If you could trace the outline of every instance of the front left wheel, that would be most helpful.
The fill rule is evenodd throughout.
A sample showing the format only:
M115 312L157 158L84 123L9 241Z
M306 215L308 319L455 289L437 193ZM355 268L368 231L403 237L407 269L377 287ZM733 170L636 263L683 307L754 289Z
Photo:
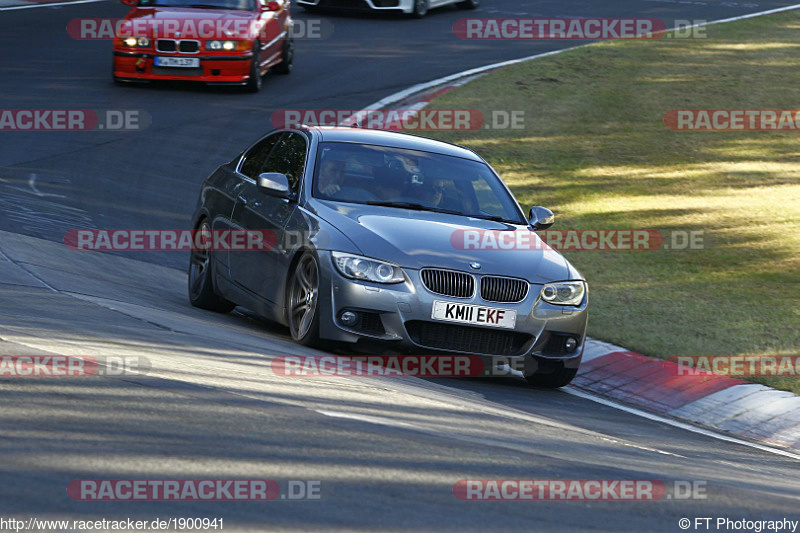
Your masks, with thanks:
M428 13L430 6L430 0L414 0L414 9L412 15L416 18L423 18Z
M190 258L190 264L188 282L188 293L191 304L196 307L221 313L227 313L235 308L235 304L218 295L214 288L210 254L207 250L192 250ZM211 235L210 225L204 220L199 228L200 234Z
M305 252L298 261L289 280L287 294L287 308L290 333L294 341L307 346L317 346L319 342L319 303L320 271L318 262L314 254L310 252Z

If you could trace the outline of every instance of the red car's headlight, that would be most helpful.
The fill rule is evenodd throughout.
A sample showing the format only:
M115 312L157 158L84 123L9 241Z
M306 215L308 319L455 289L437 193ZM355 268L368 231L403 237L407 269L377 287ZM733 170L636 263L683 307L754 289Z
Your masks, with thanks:
M250 49L251 45L248 41L242 40L212 40L206 42L205 45L206 50L217 51L245 51Z
M145 37L126 37L128 38L118 39L116 43L120 46L133 47L150 47L150 39Z

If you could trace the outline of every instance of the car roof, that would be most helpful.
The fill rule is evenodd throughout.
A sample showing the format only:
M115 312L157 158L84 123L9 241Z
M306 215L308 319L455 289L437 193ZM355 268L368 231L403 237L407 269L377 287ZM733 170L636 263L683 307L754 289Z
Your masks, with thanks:
M343 142L363 144L368 144L443 154L481 162L484 161L474 152L464 147L407 133L359 128L346 128L340 127L330 128L313 126L305 128L309 131L318 133L321 142Z

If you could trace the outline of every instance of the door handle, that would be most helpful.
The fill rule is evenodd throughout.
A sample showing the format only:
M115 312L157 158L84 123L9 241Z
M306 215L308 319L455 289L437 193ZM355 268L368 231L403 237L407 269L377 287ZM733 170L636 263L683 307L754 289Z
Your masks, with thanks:
M241 195L238 196L238 201L243 205L247 205L248 203L248 202L247 198Z

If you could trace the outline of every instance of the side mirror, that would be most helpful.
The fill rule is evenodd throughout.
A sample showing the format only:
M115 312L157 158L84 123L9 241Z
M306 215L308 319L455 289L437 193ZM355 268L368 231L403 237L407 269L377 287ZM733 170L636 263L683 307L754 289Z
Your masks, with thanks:
M535 206L530 209L528 219L529 224L535 231L547 229L554 224L555 220L553 212L546 208L539 206Z
M122 4L132 7L136 7L138 4L138 0L120 0Z
M280 198L285 198L287 199L291 197L291 192L287 176L281 173L274 173L263 173L258 176L257 183L257 188L262 192L268 195Z
M262 10L265 11L271 12L278 11L282 8L281 4L277 1L272 0L268 2L262 6Z

